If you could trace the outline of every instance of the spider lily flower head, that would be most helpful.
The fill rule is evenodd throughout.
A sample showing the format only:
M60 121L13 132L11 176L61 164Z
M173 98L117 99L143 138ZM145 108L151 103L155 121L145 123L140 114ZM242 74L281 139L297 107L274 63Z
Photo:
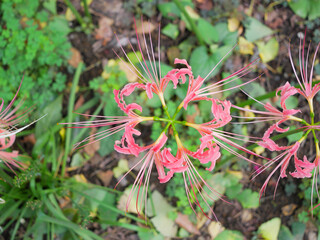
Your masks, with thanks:
M210 201L214 202L217 198L224 201L223 196L212 188L201 176L193 164L191 158L200 160L199 161L203 164L211 162L211 166L205 170L211 171L214 169L216 161L220 158L219 146L212 142L212 138L209 134L201 138L201 144L198 150L193 153L183 146L178 136L175 137L178 145L177 156L173 156L170 148L164 148L161 153L162 159L162 165L169 170L166 174L159 175L159 179L162 183L167 182L173 177L174 173L182 173L184 181L185 189L190 206L195 214L198 215L193 205L194 203L207 218L211 219L204 210L205 205L217 221L217 218L210 204ZM204 204L200 201L199 197L203 200Z
M320 43L317 45L312 62L309 75L308 74L308 63L309 59L310 47L311 44L308 45L307 53L305 55L305 46L306 30L305 33L303 41L300 38L299 51L299 58L300 78L294 65L293 59L291 53L291 47L289 42L288 50L290 62L296 78L299 84L301 89L298 89L298 92L305 97L308 101L312 101L312 100L316 94L320 91L320 83L316 84L312 87L313 79L313 72L317 54L320 46Z
M17 106L13 108L13 105L16 100L18 94L22 84L23 80L24 79L22 79L17 91L15 95L8 105L5 108L4 104L4 100L0 97L0 129L5 130L0 132L0 139L3 138L7 138L13 136L22 131L37 121L37 120L23 127L18 127L20 123L21 123L26 119L28 114L31 110L32 108L20 110L23 104L23 101L20 101L17 105Z
M8 137L4 138L0 138L0 161L3 161L6 166L13 172L15 173L15 172L12 167L13 166L22 169L23 164L14 159L18 157L18 151L9 152L5 150L11 147L15 141L15 135L11 135ZM7 132L7 130L0 129L0 134L9 135L5 132Z
M233 105L231 106L242 111L246 111L260 115L259 117L254 117L254 121L244 122L240 124L246 124L263 122L268 121L277 121L267 129L262 138L262 141L257 142L259 145L272 151L284 150L291 147L285 146L281 147L274 142L271 138L271 134L275 132L283 133L288 131L289 127L285 128L281 128L280 125L288 120L293 120L301 122L303 120L292 115L298 114L296 113L302 112L298 109L288 109L286 105L286 100L291 96L299 92L298 90L287 82L285 84L277 89L276 94L280 93L280 103L282 111L273 106L269 103L264 104L251 96L247 93L243 91L247 96L263 106L266 111L262 111L251 109L244 108ZM239 118L246 118L248 117L243 117L233 116Z
M161 162L161 158L160 151L162 147L163 147L167 140L167 137L163 132L156 141L148 146L143 148L135 149L140 153L148 150L148 152L121 178L118 182L115 187L116 188L119 183L137 166L141 165L140 169L128 197L126 205L126 211L128 211L130 203L135 192L137 192L136 203L136 208L139 215L144 205L146 213L146 208L147 194L151 172L154 162L158 172L159 178L161 178L163 171L163 166ZM128 154L132 154L128 148L120 149L122 148L115 148L118 152ZM133 147L137 147L136 143L132 143ZM143 182L142 194L141 192L141 188Z

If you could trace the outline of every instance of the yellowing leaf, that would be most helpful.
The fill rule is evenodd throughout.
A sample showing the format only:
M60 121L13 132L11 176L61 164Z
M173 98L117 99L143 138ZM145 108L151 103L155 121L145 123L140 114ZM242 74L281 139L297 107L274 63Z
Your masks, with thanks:
M239 43L240 53L246 55L244 54L249 54L253 55L254 44L250 42L243 37L240 36L239 39Z
M265 150L266 149L261 146L258 146L253 149L253 150L256 154L261 155Z
M262 224L258 229L259 236L260 234L262 238L262 239L269 240L277 240L280 228L281 222L280 218L274 218Z
M186 6L185 9L190 17L194 19L199 19L200 16L199 15L197 12L195 12L193 8L189 6Z
M211 222L208 226L208 231L211 237L211 239L215 239L219 234L220 233L225 230L225 229L221 223L219 222Z
M122 174L127 172L129 170L128 161L124 159L120 159L118 163L118 166L113 169L114 176L115 178L119 178Z
M84 175L82 174L78 174L73 176L77 182L86 183L88 182Z
M279 48L279 44L277 40L273 37L265 44L264 42L260 41L259 41L256 43L258 47L259 51L259 54L261 58L262 62L266 63L274 59L278 54Z
M234 32L239 28L240 22L237 18L229 18L228 21L228 29L230 32Z
M72 21L76 19L70 8L67 8L65 15L66 20L68 21Z

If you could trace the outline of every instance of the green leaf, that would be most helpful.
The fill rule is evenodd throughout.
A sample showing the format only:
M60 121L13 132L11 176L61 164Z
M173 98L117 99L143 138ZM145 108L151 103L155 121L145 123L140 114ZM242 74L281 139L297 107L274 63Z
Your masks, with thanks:
M197 25L199 31L202 35L202 37L207 44L217 43L219 39L218 33L215 27L213 26L207 21L202 18L199 18Z
M162 30L162 33L167 36L173 39L176 39L179 35L179 30L177 25L175 24L169 23L169 24L165 26Z
M303 239L303 236L306 229L306 224L301 222L293 222L291 226L292 230L292 234L294 235L295 239Z
M288 1L289 5L294 12L299 16L303 18L307 18L307 16L309 20L314 20L319 17L320 17L320 1L318 0L307 0L309 1L303 0L290 0L292 1Z
M245 37L248 41L252 42L262 38L273 34L273 31L269 28L256 19L251 17L247 17L246 21L244 23L246 29L245 32Z
M296 239L294 237L287 226L281 225L278 237L278 240L292 240Z
M216 240L243 240L245 239L243 235L242 236L241 232L234 230L225 230L219 234L218 235L215 239Z
M233 199L237 198L237 196L241 193L243 185L241 184L235 184L237 185L233 185L227 188L226 190L226 194L228 198L232 200Z
M241 192L237 197L236 195L236 199L240 202L244 209L245 208L255 208L259 207L259 194L258 192L254 192L250 189L245 189L245 190Z
M258 229L258 234L261 235L262 238L266 240L277 240L280 228L281 222L280 218L274 218L262 224Z
M270 61L275 59L275 58L278 54L279 48L279 44L275 37L273 37L265 44L264 42L260 41L256 42L257 45L259 50L259 54L261 58L262 62L266 63Z
M121 139L122 131L119 132L111 135L112 136L105 137L100 140L100 148L98 151L98 152L101 156L105 156L109 154L114 151L114 145L116 140L120 140ZM105 127L101 127L98 132L99 133L101 133L110 128L107 126ZM101 136L100 134L98 135Z
M42 112L44 114L48 114L44 117L46 118L42 121L38 121L36 124L35 130L35 134L38 139L38 137L40 138L43 134L48 132L48 126L56 125L61 119L62 115L61 110L62 112L62 95L58 97L55 100L50 103L44 108Z
M302 132L298 132L287 136L288 142L288 144L290 144L297 141L302 137L304 133ZM296 128L295 126L291 126L290 129L290 131L293 130L297 129Z
M204 46L200 46L200 47L195 48L192 53L190 59L190 64L191 66L195 77L200 76L203 78L209 73L218 62L220 60L217 60L215 55L208 56L207 50ZM221 67L221 63L210 75L209 77L212 77L216 75L219 71Z

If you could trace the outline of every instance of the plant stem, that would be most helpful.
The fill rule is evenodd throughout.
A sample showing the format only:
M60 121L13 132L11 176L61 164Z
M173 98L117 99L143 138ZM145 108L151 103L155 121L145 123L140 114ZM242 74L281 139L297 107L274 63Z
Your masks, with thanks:
M87 0L82 0L82 2L83 4L86 17L89 19L90 23L92 23L92 18L90 13L89 10L87 2Z
M64 0L64 1L66 4L70 9L76 18L78 22L79 22L82 27L83 25L84 27L85 23L83 19L79 13L75 8L71 2L69 1L71 0Z
M204 41L203 40L202 36L197 27L194 21L190 16L181 3L180 0L173 0L173 1L175 4L183 14L186 18L190 25L197 38L200 45L205 45Z
M73 111L75 99L76 89L78 85L83 66L84 65L83 62L80 62L76 70L75 76L74 76L71 89L69 101L68 108L67 122L70 123L72 122L73 116ZM66 165L67 160L70 149L72 129L71 128L67 128L66 130L65 149L64 156L62 162L61 176L63 177L65 175L65 171ZM68 125L66 126L70 127L70 125Z

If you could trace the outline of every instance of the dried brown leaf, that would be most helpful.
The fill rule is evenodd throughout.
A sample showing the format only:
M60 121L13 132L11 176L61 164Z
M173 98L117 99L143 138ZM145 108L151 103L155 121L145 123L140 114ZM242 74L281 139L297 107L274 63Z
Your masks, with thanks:
M180 213L178 213L178 215L176 219L175 218L175 223L186 230L187 231L193 234L195 234L199 235L200 233L196 226L190 221L187 215Z

